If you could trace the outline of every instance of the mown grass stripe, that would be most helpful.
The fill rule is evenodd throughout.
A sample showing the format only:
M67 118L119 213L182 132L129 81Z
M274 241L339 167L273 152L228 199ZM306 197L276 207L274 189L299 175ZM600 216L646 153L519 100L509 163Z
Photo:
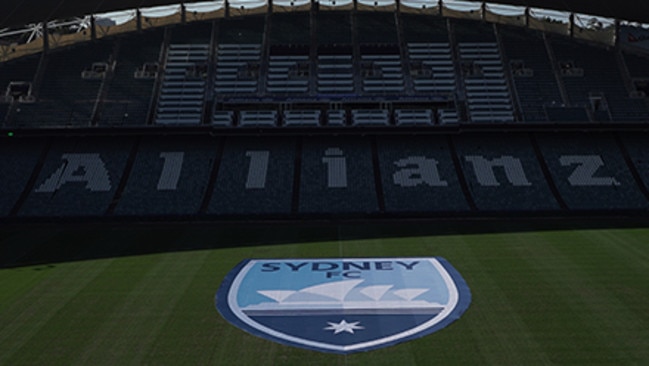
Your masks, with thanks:
M49 363L56 363L51 360L60 352L65 352L69 350L52 349L51 345L56 343L69 329L70 324L60 322L57 318L65 312L65 307L77 298L78 294L102 272L113 260L96 261L62 264L58 264L48 272L48 276L41 281L4 310L0 315L0 364L14 365L27 364L38 364L35 359L42 357Z

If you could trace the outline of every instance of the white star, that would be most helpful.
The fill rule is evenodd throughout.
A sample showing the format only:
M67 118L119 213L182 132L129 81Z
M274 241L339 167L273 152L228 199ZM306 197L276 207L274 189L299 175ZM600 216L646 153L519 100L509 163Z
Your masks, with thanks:
M365 328L363 327L358 325L360 322L347 323L346 320L343 320L339 323L326 322L330 325L329 326L324 328L324 330L333 330L334 334L338 334L342 332L347 332L351 334L354 334L354 330L360 330Z

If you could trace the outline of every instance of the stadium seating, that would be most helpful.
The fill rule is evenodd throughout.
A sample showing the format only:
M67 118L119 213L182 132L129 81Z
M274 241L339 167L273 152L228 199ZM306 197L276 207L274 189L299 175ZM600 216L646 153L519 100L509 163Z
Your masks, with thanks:
M469 117L472 122L514 122L514 110L502 59L495 35L491 26L473 22L463 21L456 21L454 27L458 44L461 71L465 86Z
M0 63L0 100L2 100L11 82L21 82L32 83L36 74L40 57L40 55L36 55L32 56L26 57L3 63Z
M645 187L644 192L648 192L649 188L649 147L647 144L647 139L649 136L645 133L621 133L621 139L628 154L627 157L631 161L636 172L641 181L637 182Z
M514 122L512 101L497 44L493 42L460 42L458 46L460 54L469 110L469 116L472 122Z
M390 119L389 111L381 109L368 109L364 110L352 110L352 126L388 126Z
M209 44L170 44L168 49L163 81L157 106L156 123L163 125L175 124L190 125L197 125L201 123L203 110L206 81L208 66Z
M120 42L119 53L113 77L108 87L107 95L100 112L99 125L107 125L111 126L120 125L142 125L146 124L153 91L154 82L158 74L157 67L148 71L147 66L152 67L157 65L160 56L162 41L162 33L158 31L151 31L135 37L126 37Z
M645 209L648 205L647 200L641 193L626 164L621 153L613 140L609 137L591 134L545 134L538 137L540 147L553 179L564 201L570 209L581 210Z
M394 111L394 118L396 126L429 126L434 124L434 118L432 110L426 109L398 109Z
M377 143L378 155L382 186L386 213L423 213L460 212L468 210L467 202L462 192L452 160L446 139L442 137L380 137Z
M215 79L214 82L214 89L215 95L219 98L227 95L248 94L255 94L258 90L258 84L259 72L261 61L261 44L219 44L217 50Z
M362 87L362 91L367 94L387 94L402 95L405 89L403 68L402 69L400 52L398 46L385 46L381 47L373 46L361 46L360 53Z
M74 127L89 127L91 123L91 117L96 102L84 101L66 101L42 100L35 103L22 103L17 105L11 115L13 125L19 127L38 128L51 127L49 128Z
M299 195L299 212L305 214L364 214L378 212L378 207L376 189L372 164L372 155L370 142L366 139L360 138L317 138L304 138L302 147L300 188Z
M309 93L309 72L310 66L309 59L310 51L309 47L271 47L268 63L268 71L266 81L266 91L270 94L279 94L281 95L292 94L304 95Z
M46 159L33 188L19 211L19 216L30 217L43 217L100 216L105 214L115 195L125 169L133 142L132 138L100 137L95 138L86 137L82 138L61 138L55 141L48 153Z
M649 58L639 55L624 53L624 59L628 70L631 77L636 78L649 78L649 69L647 66L649 63Z
M318 125L345 125L354 123L351 111L365 109L367 101L392 103L396 100L416 103L416 106L380 106L391 111L389 125L414 125L396 121L395 109L419 110L425 101L432 113L430 126L470 122L645 122L649 121L649 102L643 93L649 90L645 57L602 48L564 37L544 35L539 31L481 22L407 13L346 11L303 13L299 15L277 11L266 15L254 15L172 25L165 29L155 28L114 38L108 37L44 55L42 84L37 77L39 55L0 64L0 89L12 80L35 81L33 93L39 97L36 103L1 104L0 113L7 116L6 126L33 127L141 126L147 123L192 126L203 124L224 127L239 125L239 111L257 100L266 99L263 109L276 109L281 121L285 103L299 102L322 111L324 116ZM327 103L342 103L333 110L345 109L350 118L333 111L330 124L326 107ZM106 68L105 72L94 72L94 66ZM156 79L159 70L163 78Z
M339 127L344 126L347 124L346 119L347 119L347 115L345 110L327 110L327 126L335 127Z
M343 94L353 94L355 90L354 81L354 66L352 49L348 47L332 47L324 51L321 47L318 54L317 77L317 92L322 95L342 93Z
M649 59L618 48L608 49L567 37L479 21L402 13L340 10L227 17L151 29L99 39L0 64L0 122L5 131L48 127L73 130L69 137L66 131L26 131L50 136L53 145L45 152L45 140L28 139L25 146L3 136L1 169L18 173L1 181L0 217L15 214L22 217L131 216L168 216L207 215L226 217L305 215L448 214L519 212L637 210L649 209L649 172L643 134L624 133L620 146L614 136L563 131L595 122L649 123L649 101L643 93L649 90ZM15 100L3 97L10 81L32 82L34 99ZM551 123L547 126L479 126L475 125L518 122ZM156 133L174 133L174 137L147 134L149 128ZM560 132L539 133L536 129L553 128ZM492 127L502 132L476 133Z
M586 107L576 107L554 106L551 105L544 108L548 121L559 122L589 122L589 116L585 108Z
M408 56L409 68L415 94L432 94L453 100L457 88L455 67L453 61L452 52L446 19L434 17L423 17L410 14L401 14L403 35Z
M553 39L552 44L556 56L562 67L563 75L562 79L571 102L573 106L580 106L585 107L592 112L593 120L599 120L604 119L619 122L626 122L645 121L649 120L649 112L646 101L639 99L632 99L619 70L614 53L603 48L585 45L575 42L569 42L563 39ZM568 69L577 69L581 72L572 72Z
M230 127L233 125L234 115L234 111L227 111L215 110L212 117L212 125L218 127Z
M198 213L202 200L205 195L212 167L214 163L217 149L217 139L196 137L152 137L144 139L140 144L135 160L126 185L114 212L116 216L159 215L192 215Z
M524 122L538 122L561 119L552 119L548 116L544 107L550 105L559 105L563 103L559 88L543 41L537 32L529 32L507 27L502 27L500 32L504 50L509 60L512 75L523 117ZM583 121L588 121L587 115Z
M363 215L380 213L437 215L465 213L475 206L478 213L559 212L563 204L572 211L646 210L649 204L633 174L641 178L645 188L649 186L648 157L644 134L625 134L622 139L626 148L621 150L610 137L581 133L540 133L536 135L542 156L537 156L528 135L496 132L488 135L466 134L451 137L457 155L453 157L447 136L376 136L376 151L372 151L375 137L325 136L297 138L279 137L239 137L151 136L142 138L134 155L132 138L111 137L57 138L40 164L45 140L3 138L0 153L7 158L0 163L5 178L1 181L0 217L16 210L19 217L99 217L108 213L118 217L143 216L192 216L204 212L209 215L279 217L292 214L315 215ZM543 161L552 180L548 182L539 158ZM556 187L560 200L555 199L552 186ZM456 171L454 160L459 163L462 171Z
M444 125L451 124L455 124L459 122L459 118L458 115L457 110L453 109L441 109L437 112L439 124Z
M220 161L215 185L207 211L208 214L219 215L244 215L248 217L258 215L270 215L291 214L293 192L292 194L295 156L295 143L294 139L277 138L273 139L260 137L258 138L227 138Z
M0 140L0 168L0 201L0 218L9 215L12 209L21 196L22 192L26 189L29 180L36 166L40 156L45 146L45 141L40 139L32 139L4 138Z
M448 42L442 42L438 43L407 43L410 66L410 71L413 81L415 93L424 93L437 94L442 96L446 96L452 99L456 89L456 84L455 71L450 46Z
M92 68L94 63L102 63L108 67L113 44L108 41L99 41L81 45L75 48L63 50L58 50L49 55L47 64L44 71L42 83L38 92L38 101L33 104L22 104L14 110L12 123L17 126L26 127L87 127L91 125L94 110L101 85L106 73L99 72L95 73Z
M461 162L467 184L478 209L482 211L543 211L558 210L559 206L553 196L545 179L529 138L524 135L510 134L496 138L488 135L465 135L454 138L458 156Z
M283 119L284 125L289 127L296 126L302 127L306 126L311 127L316 127L320 125L321 111L319 110L284 110L283 113Z
M239 117L239 126L244 127L274 127L278 125L278 120L277 111L273 110L256 110L252 111L241 111Z

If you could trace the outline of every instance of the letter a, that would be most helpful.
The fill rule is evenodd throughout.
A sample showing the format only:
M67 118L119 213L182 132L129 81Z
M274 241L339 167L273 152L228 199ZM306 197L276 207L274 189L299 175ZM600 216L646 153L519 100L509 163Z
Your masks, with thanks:
M438 162L434 159L429 159L422 156L413 156L393 162L395 165L403 169L396 171L393 175L393 180L394 184L403 187L414 187L423 184L434 187L445 187L449 184L445 181L441 180L437 166L438 166ZM414 166L410 168L405 168L409 166Z
M86 189L95 192L106 192L112 189L109 174L99 154L93 153L87 154L62 154L63 165L58 169L34 191L41 193L53 193L69 182L86 182Z

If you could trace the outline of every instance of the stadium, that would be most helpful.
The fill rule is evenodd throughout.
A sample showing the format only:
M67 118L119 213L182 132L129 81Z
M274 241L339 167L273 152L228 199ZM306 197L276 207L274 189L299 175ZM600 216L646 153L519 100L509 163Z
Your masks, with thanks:
M638 1L530 0L223 0L219 1L127 0L88 2L77 0L6 0L0 9L0 365L71 364L365 365L492 364L649 364L649 105L649 5ZM284 272L303 278L290 283ZM440 272L417 272L426 265Z

